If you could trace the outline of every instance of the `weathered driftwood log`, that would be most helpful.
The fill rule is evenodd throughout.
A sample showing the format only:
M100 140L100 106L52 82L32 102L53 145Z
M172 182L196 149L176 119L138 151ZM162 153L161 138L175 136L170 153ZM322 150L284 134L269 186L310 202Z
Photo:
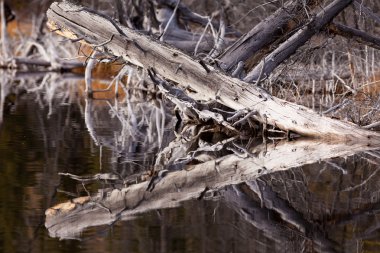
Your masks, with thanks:
M229 185L235 185L247 181L253 180L262 175L314 163L334 157L349 156L358 152L376 148L356 143L349 144L317 142L310 140L301 140L294 142L283 142L275 144L259 146L247 153L245 158L233 154L197 165L189 165L183 170L170 172L157 183L153 191L147 191L149 181L130 186L126 188L103 191L91 197L81 197L68 202L62 203L47 210L45 226L48 228L50 236L65 238L77 237L87 227L110 224L120 219L127 220L138 214L158 209L176 207L184 201L198 198L204 196L208 189L212 191L217 190Z
M321 116L308 108L273 97L260 88L237 79L226 75L217 69L199 60L194 59L178 50L125 27L120 27L110 19L87 10L68 2L52 3L47 13L49 20L49 24L52 29L59 29L60 33L67 37L75 39L79 38L88 43L111 54L121 57L135 65L153 69L157 73L168 79L189 87L197 92L197 96L205 100L215 100L235 110L246 109L257 112L253 117L257 120L266 124L272 125L284 130L291 131L307 136L341 140L354 139L367 143L378 142L380 138L380 134L365 130L353 124Z

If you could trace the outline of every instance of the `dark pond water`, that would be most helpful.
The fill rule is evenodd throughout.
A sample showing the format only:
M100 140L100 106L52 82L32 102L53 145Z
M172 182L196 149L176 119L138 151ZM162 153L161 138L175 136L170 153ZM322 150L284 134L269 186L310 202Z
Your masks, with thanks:
M83 183L58 173L69 173L81 176L93 176L99 173L110 173L130 180L131 175L149 170L154 163L155 154L174 138L174 130L166 127L162 134L160 142L152 135L153 140L144 143L137 134L125 129L111 108L112 100L85 101L74 89L68 96L57 95L50 100L43 100L48 96L47 92L5 92L4 84L1 91L6 95L0 132L0 252L232 252L380 252L380 150L369 150L353 155L312 162L259 176L240 178L239 184L222 183L215 189L206 189L196 196L186 198L171 208L155 208L154 204L143 212L132 215L121 215L108 220L101 216L82 216L74 222L68 217L56 221L56 227L45 228L45 211L50 207L80 196L94 195L102 188L123 188L117 183L96 180L90 183ZM192 187L177 191L191 196ZM54 229L61 224L68 233L61 233ZM169 127L173 122L168 119L163 124ZM84 230L77 231L77 227L83 222ZM257 166L253 161L247 168ZM327 151L316 149L316 154ZM293 163L283 156L284 162ZM209 177L210 182L220 179ZM175 193L171 193L172 199L176 198ZM146 130L150 126L140 126ZM166 207L172 204L159 204ZM196 182L189 184L195 186Z

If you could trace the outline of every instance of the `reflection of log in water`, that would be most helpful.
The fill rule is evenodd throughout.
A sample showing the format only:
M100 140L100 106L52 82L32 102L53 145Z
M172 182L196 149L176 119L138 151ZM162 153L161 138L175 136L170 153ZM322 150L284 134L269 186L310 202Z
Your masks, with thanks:
M259 202L253 201L251 196L243 191L240 186L232 186L227 188L225 192L223 192L224 199L228 206L234 210L255 227L261 230L265 235L265 237L270 238L277 243L275 245L283 245L283 243L291 240L290 235L293 226L304 235L304 240L310 240L316 245L312 248L318 252L334 252L332 250L334 243L328 240L319 229L315 229L314 226L303 218L301 213L296 212L294 209L290 208L284 200L280 199L270 189L260 188L260 194L266 194L271 196L264 196L266 203L262 207ZM278 226L278 224L273 217L277 212L280 213L283 222L286 226ZM286 248L278 249L280 251L288 251L287 245L283 246ZM258 181L253 181L246 184L254 183Z
M51 208L46 211L46 226L52 236L65 238L78 236L81 231L88 227L112 223L120 219L129 219L138 214L152 210L177 206L184 201L201 197L210 189L217 190L229 185L233 185L253 180L260 176L287 169L313 163L334 157L352 155L357 152L374 149L365 145L350 143L324 143L307 140L301 140L294 142L285 142L264 147L246 158L242 158L235 155L230 155L200 164L187 166L186 170L182 170L169 173L158 183L152 192L146 191L149 182L139 183L120 190L105 190L94 196L83 198L69 202ZM289 223L294 225L298 222L294 220Z

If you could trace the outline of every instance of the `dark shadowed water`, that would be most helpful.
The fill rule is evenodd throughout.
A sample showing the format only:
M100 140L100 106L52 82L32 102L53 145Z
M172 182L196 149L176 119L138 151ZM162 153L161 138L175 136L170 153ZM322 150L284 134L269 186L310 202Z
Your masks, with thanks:
M151 208L139 214L122 216L107 223L95 218L79 232L74 228L84 217L69 225L65 225L65 218L56 223L62 224L71 236L55 231L55 227L45 228L45 211L50 207L80 196L92 195L104 188L121 188L120 184L98 180L91 183L82 183L58 173L69 173L81 176L91 176L101 173L110 173L126 179L140 171L148 171L154 163L155 155L159 150L174 138L174 130L166 127L160 144L154 139L147 143L125 130L111 109L113 100L85 100L73 92L65 98L59 97L46 102L43 98L46 94L7 91L4 106L4 112L0 135L0 252L207 252L380 252L380 150L369 150L353 155L330 159L266 174L255 179L243 180L237 185L226 184L216 189L205 189L206 194L201 193L198 197L192 197L171 208ZM175 125L166 120L166 126ZM144 130L150 127L141 125Z

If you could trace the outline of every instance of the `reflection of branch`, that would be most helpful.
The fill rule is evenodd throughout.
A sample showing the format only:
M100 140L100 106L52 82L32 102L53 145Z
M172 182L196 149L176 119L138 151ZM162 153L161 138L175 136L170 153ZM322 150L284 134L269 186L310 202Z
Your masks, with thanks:
M6 75L2 75L1 77L0 84L0 126L2 125L3 119L4 110L5 100L8 95L10 91L10 84L13 82L7 78Z
M369 182L371 178L372 178L378 173L380 169L378 167L376 170L371 173L372 174L368 176L365 180L361 181L361 183L354 186L351 186L346 188L342 190L342 192L347 191L352 191L363 186Z
M304 233L306 229L307 225L305 220L303 220L302 216L289 206L286 201L278 197L276 193L268 186L266 186L264 181L259 180L254 180L246 183L250 190L256 193L260 198L262 202L262 206L264 206L270 210L275 211L280 214L281 218L288 223L293 225L300 231Z
M94 128L94 124L93 117L90 115L94 112L93 111L92 107L93 101L92 99L87 99L86 97L85 102L85 107L84 118L87 129L91 137L96 145L99 145L99 142Z
M356 244L358 241L366 239L371 238L377 235L376 231L380 229L380 224L377 220L377 217L380 210L380 201L375 204L369 206L371 207L361 210L359 213L349 214L336 220L334 220L330 223L327 224L328 227L333 226L335 231L346 230L345 227L348 227L350 232L352 229L352 233L348 233L344 239L345 245ZM355 223L357 224L361 224L361 228L357 228L353 229L352 227Z
M290 238L287 237L287 233L284 233L284 228L276 225L272 220L267 217L271 216L270 210L262 208L259 204L251 199L243 192L236 186L232 186L227 188L223 193L223 199L225 203L243 217L244 219L263 232L264 236L273 240L279 243L275 243L279 246L281 241L290 241Z
M314 142L310 140L301 140L293 142L282 142L276 145L268 145L266 150L256 150L255 155L244 159L234 155L230 155L200 164L187 166L185 170L170 172L156 185L154 191L146 192L148 182L139 183L120 190L111 190L105 198L96 194L92 199L102 199L102 203L111 209L112 213L117 213L124 209L121 215L121 219L129 219L134 215L156 209L178 206L181 202L199 197L206 187L213 190L219 189L227 185L237 184L249 180L253 180L259 176L270 173L317 162L334 157L351 155L356 152L375 148L358 144L332 143ZM88 202L82 205L78 205L68 210L56 210L53 214L47 210L46 225L52 235L60 237L74 236L87 227L110 223L116 218Z
M299 240L294 240L293 233L288 233L293 229L289 228L287 233L287 227L280 226L273 219L267 218L273 216L273 211L279 212L283 221L295 226L302 234L302 238L305 235L315 243L317 243L321 247L316 251L325 252L331 252L332 250L333 243L323 236L323 234L302 218L302 216L286 204L285 201L277 197L275 193L268 187L263 187L263 185L258 182L261 192L266 196L263 196L265 208L262 207L237 186L229 187L223 192L224 200L227 204L255 227L259 229L267 237L277 242L277 245L282 245L284 241L293 241L294 244L300 243ZM251 186L250 189L254 189Z

